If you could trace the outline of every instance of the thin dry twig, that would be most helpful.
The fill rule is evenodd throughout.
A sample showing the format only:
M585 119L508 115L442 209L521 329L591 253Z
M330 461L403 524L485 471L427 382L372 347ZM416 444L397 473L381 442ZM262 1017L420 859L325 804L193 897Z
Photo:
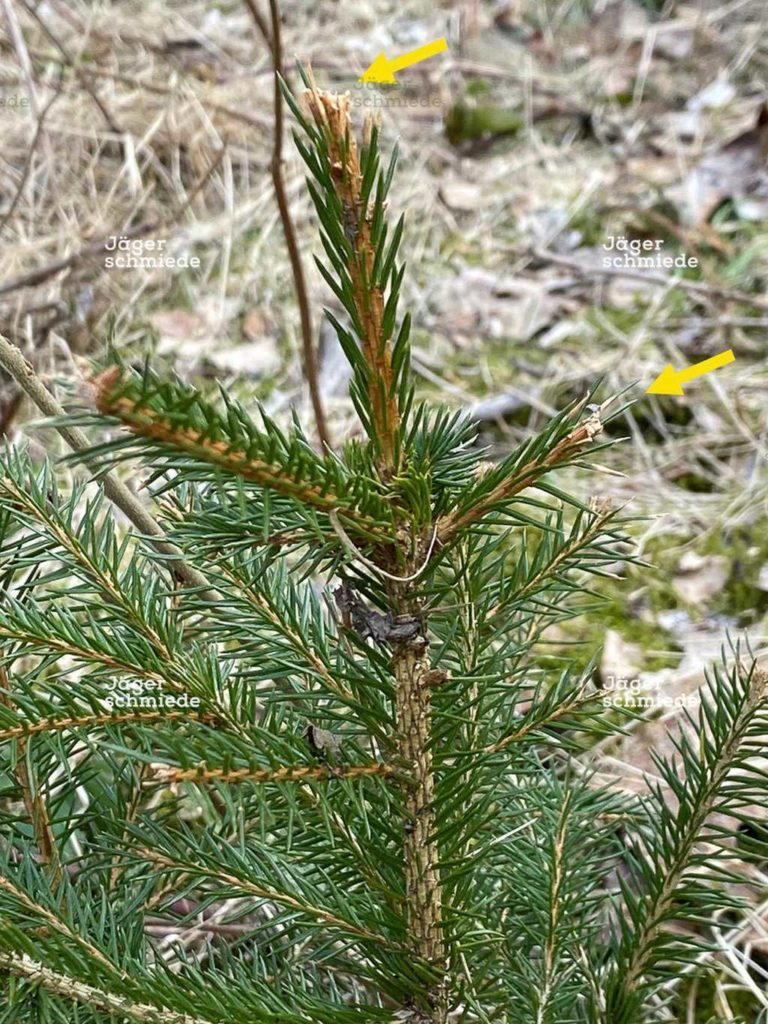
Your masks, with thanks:
M260 10L258 5L257 0L244 0L245 5L264 40L271 51L273 50L273 41L269 23Z
M246 5L271 52L274 76L273 106L274 110L274 129L273 148L270 167L274 190L289 257L300 315L304 370L314 414L319 442L324 448L331 449L332 443L320 391L317 348L313 334L309 300L303 266L289 204L282 170L284 129L284 103L281 88L281 80L284 76L280 18L277 0L269 0L271 31L254 0L246 0Z

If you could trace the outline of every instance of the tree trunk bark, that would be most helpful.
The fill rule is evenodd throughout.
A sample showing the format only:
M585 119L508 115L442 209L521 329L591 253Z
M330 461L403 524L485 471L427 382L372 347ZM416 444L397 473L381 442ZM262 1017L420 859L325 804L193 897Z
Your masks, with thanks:
M399 754L412 773L414 779L407 789L403 844L407 914L408 940L415 955L431 964L441 973L446 970L446 952L442 921L442 891L439 869L439 854L436 840L435 783L432 752L429 747L432 731L430 668L427 637L418 634L414 639L394 644L393 665L396 689ZM415 1007L413 1020L419 1024L445 1024L447 1017L447 994L445 982L441 981L428 994L428 1006ZM404 583L396 583L391 588L392 610L398 616L418 617L422 608Z

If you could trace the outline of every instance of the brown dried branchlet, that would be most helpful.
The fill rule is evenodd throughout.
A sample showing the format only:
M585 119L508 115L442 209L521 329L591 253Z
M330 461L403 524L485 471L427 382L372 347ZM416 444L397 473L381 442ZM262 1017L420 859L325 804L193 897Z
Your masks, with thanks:
M121 371L116 367L111 367L92 381L96 408L100 413L117 419L134 434L177 451L183 451L232 475L237 476L326 512L338 512L362 534L380 535L378 524L357 512L352 505L332 492L312 485L291 475L282 468L259 459L243 451L235 450L225 443L214 439L195 429L177 425L150 407L134 400L121 389Z
M343 213L344 231L351 253L347 268L351 279L359 321L362 327L362 352L369 369L368 378L369 401L375 432L381 449L380 472L385 479L397 470L397 450L396 439L400 416L393 388L392 339L384 333L385 296L375 282L376 251L372 241L373 203L364 204L362 197L363 177L361 171L357 144L350 120L350 96L319 91L310 75L313 87L302 94L303 103L327 141L334 187ZM369 116L364 127L364 139L369 141L373 123Z

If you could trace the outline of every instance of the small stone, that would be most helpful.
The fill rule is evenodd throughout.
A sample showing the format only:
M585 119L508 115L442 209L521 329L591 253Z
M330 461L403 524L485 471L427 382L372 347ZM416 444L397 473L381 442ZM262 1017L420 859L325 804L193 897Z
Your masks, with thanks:
M478 186L468 182L453 181L444 183L439 190L439 196L442 201L449 209L461 212L469 212L477 210L482 205L483 199L482 191Z
M722 591L728 579L730 568L729 559L725 556L704 556L690 550L682 556L678 564L678 571L672 580L673 589L686 604L697 605L705 603Z

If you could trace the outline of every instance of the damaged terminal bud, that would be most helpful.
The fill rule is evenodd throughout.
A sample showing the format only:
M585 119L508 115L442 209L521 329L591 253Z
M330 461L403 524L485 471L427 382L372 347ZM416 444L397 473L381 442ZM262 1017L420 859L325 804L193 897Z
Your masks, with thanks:
M363 639L372 639L378 642L404 642L414 640L424 634L424 626L419 618L408 616L393 616L390 612L382 613L368 607L357 595L349 584L343 583L334 593L336 603L341 613L342 623L346 628L354 630Z

